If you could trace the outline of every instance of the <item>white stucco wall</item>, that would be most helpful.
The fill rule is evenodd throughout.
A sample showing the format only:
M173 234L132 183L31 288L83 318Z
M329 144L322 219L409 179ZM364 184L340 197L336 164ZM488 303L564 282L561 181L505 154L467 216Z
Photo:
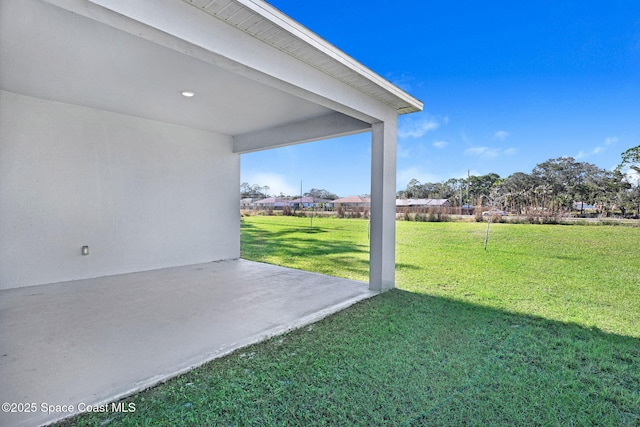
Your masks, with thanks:
M0 91L0 289L48 283L239 257L239 155L233 154L231 137L204 131ZM89 245L89 256L81 256L82 245Z

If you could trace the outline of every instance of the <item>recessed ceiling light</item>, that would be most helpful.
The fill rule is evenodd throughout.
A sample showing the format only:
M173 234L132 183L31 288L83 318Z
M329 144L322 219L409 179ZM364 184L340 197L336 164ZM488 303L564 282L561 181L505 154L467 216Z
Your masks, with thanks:
M189 98L194 96L195 94L195 92L187 90L185 90L181 92L182 95Z

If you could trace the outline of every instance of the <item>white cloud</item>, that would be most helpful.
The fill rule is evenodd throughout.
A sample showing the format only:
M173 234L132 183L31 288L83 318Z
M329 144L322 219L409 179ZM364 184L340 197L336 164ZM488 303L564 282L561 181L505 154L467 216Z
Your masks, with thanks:
M596 155L605 151L605 148L601 146L596 146L593 150L589 151L580 150L578 154L573 157L577 160L583 159Z
M577 160L584 159L592 156L597 155L606 151L606 146L612 145L619 141L616 136L612 136L606 138L604 142L605 146L600 145L589 151L580 150L578 154L573 157Z
M502 130L495 132L492 139L502 141L506 140L510 135L509 132Z
M439 149L446 147L449 143L449 142L442 140L438 140L440 141L434 141L432 145L437 148L441 148Z
M410 157L411 153L411 148L409 148L400 144L397 144L397 157L400 158L406 158Z
M411 91L414 87L422 87L422 82L418 80L414 74L406 72L402 72L400 73L387 73L386 77L390 81L395 85L406 91Z
M473 143L473 139L466 134L467 133L463 131L461 132L460 133L460 137L463 142L468 145L472 144Z
M470 147L464 151L464 155L469 156L474 156L478 157L482 159L493 159L499 156L510 156L514 155L517 151L517 149L512 147L504 150L496 148L492 148L484 146L477 146L475 147Z
M448 117L442 118L426 115L417 119L411 118L403 119L399 122L398 131L398 138L419 138L431 131L438 129L440 125L448 123Z
M279 195L281 192L286 195L298 195L300 192L300 188L290 184L286 181L286 177L284 175L266 172L257 172L251 173L243 175L241 181L262 186L269 186L269 195Z
M500 153L498 149L486 147L487 146L479 146L477 147L472 147L465 150L464 155L471 156L476 156L482 158L493 158L497 157Z
M397 158L405 158L418 157L425 153L425 147L423 143L419 141L406 141L403 143L397 143Z

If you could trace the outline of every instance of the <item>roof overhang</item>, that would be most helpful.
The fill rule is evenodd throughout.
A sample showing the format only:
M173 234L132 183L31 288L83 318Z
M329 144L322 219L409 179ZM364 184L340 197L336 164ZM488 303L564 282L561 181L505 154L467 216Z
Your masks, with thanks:
M35 97L109 111L231 135L240 147L237 153L369 130L371 125L384 119L389 113L402 114L422 110L422 103L345 54L266 3L255 0L57 0L5 0L0 3L0 89ZM185 98L179 93L184 90L196 92L193 98ZM285 133L289 136L283 143L279 138ZM260 144L267 137L274 141Z
M296 58L353 87L377 100L394 108L398 114L403 114L421 111L424 104L379 75L267 3L257 0L182 0L197 7L235 27Z

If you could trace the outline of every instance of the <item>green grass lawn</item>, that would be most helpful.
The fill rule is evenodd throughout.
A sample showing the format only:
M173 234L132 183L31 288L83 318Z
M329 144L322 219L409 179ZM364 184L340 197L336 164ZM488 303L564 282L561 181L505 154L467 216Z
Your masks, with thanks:
M640 425L640 227L492 224L488 249L483 251L485 223L427 223L397 222L397 289L362 302L311 326L238 351L127 400L137 404L135 414L89 414L73 419L74 425L301 425L425 426L440 425ZM361 220L314 219L312 230L309 218L248 217L242 223L242 254L245 258L367 281L368 271L368 221Z
M397 222L397 288L412 292L464 301L511 312L537 316L601 329L605 331L640 338L640 228L615 226L569 226L557 225L491 224L487 249L483 250L487 223L447 222L439 223ZM245 217L242 228L242 254L243 258L364 281L368 280L368 221L327 218L314 218L312 229L308 217Z

